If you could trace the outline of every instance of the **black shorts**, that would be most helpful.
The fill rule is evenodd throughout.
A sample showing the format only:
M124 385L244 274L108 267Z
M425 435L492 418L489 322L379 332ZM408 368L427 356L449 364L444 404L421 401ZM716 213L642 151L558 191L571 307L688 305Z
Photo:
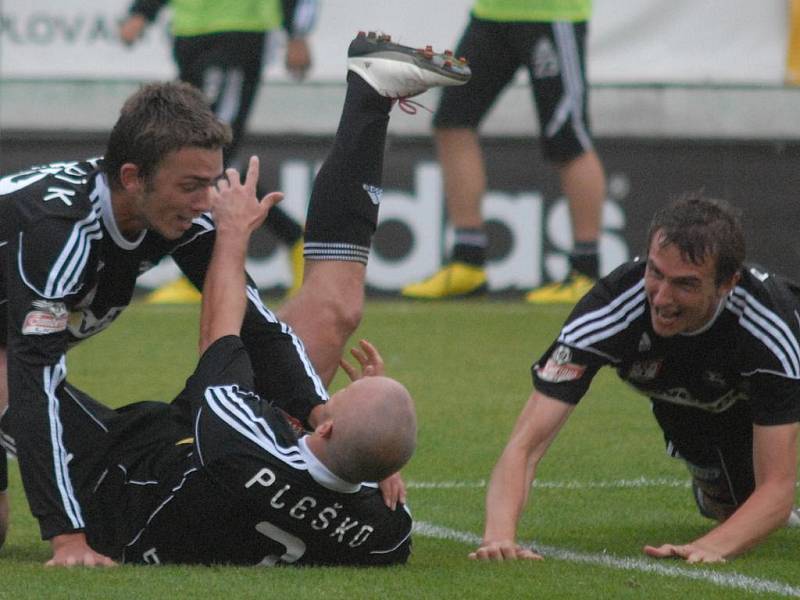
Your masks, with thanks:
M546 159L558 163L566 162L593 148L587 112L588 91L585 75L585 42L587 30L587 22L493 22L472 17L457 47L456 55L467 59L472 72L471 80L465 85L444 88L433 123L436 128L476 128L502 91L513 79L520 66L528 69L539 120L542 147Z
M753 460L753 421L749 406L741 400L723 413L711 413L698 409L683 407L660 401L653 401L653 412L664 434L669 454L687 461L691 471L701 470L716 471L725 479L736 504L742 504L755 488Z
M260 83L266 36L266 32L224 32L188 37L179 37L175 39L173 51L181 80L190 83L203 91L217 117L232 127L233 142L225 151L226 165L234 158L243 137L247 119Z

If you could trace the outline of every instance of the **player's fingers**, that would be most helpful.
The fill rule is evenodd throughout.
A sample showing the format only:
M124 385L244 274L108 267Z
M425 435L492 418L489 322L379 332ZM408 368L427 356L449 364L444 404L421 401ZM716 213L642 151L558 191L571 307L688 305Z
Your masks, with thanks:
M273 192L266 195L258 205L259 213L257 223L259 227L267 217L272 207L283 199L283 195L281 192Z
M274 206L283 200L284 194L281 192L274 191L267 194L261 199L261 204L266 205L270 208Z
M517 557L524 560L543 560L543 557L538 553L528 548L520 547L517 552Z
M476 550L472 552L467 556L473 560L481 560L483 561L488 560L492 560L492 556L488 548L481 546Z
M646 545L643 549L644 552L650 556L656 558L666 558L678 555L676 547L670 544L664 544L658 547Z
M363 350L368 357L370 364L374 365L375 369L374 375L384 375L385 371L385 368L383 359L376 347L366 340L361 340L360 344Z
M246 174L244 186L250 191L255 192L259 176L259 167L260 163L257 156L254 155L250 157Z
M344 370L348 377L351 381L355 381L360 378L357 369L349 363L343 359L340 359L339 363L340 367Z
M239 172L234 168L230 167L225 170L225 175L229 186L233 187L236 185L241 185L241 182Z
M503 560L516 560L518 552L519 546L508 546L504 545L500 547L500 555Z
M360 349L356 347L352 347L350 351L351 355L357 360L359 364L363 367L369 364L369 360L366 354Z
M383 360L380 354L375 346L371 344L368 340L362 339L359 343L361 348L365 354L369 357L370 361L375 364L383 364Z
M230 183L225 175L223 175L217 179L216 184L216 188L218 192L222 192L230 188Z

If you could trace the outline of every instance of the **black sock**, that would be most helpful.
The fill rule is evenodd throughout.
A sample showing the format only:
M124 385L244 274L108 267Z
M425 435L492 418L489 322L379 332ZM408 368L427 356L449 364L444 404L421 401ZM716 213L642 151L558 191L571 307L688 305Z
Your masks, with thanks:
M572 269L573 270L592 279L597 279L599 275L599 267L598 244L597 240L587 242L576 242L572 252L569 257Z
M366 264L373 235L377 226L378 210L382 194L382 176L384 149L392 101L378 94L359 76L350 72L347 79L348 83L344 107L333 145L315 179L308 210L305 239L305 258L312 260L334 260L357 261Z
M451 258L451 262L460 262L479 267L483 267L486 262L486 249L488 245L488 240L487 235L482 228L457 228L455 231L455 242Z

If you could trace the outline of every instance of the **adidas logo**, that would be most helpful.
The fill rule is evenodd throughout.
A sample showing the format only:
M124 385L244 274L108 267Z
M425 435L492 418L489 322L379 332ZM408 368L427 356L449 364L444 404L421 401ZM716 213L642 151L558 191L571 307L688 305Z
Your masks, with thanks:
M546 78L558 76L560 72L558 57L550 40L546 38L542 38L536 45L533 51L533 69L535 78Z
M367 192L373 204L377 206L380 204L382 198L383 190L381 187L375 186L365 183L362 184L362 189Z

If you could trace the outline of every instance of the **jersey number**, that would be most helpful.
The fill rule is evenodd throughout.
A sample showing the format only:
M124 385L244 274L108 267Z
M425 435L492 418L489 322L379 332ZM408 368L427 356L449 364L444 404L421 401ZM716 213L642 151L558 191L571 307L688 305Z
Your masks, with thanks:
M285 547L286 551L283 555L279 556L275 555L267 555L257 566L273 566L280 561L287 563L292 563L300 559L304 554L306 550L306 544L299 538L266 521L263 521L256 524L255 529L263 535Z

